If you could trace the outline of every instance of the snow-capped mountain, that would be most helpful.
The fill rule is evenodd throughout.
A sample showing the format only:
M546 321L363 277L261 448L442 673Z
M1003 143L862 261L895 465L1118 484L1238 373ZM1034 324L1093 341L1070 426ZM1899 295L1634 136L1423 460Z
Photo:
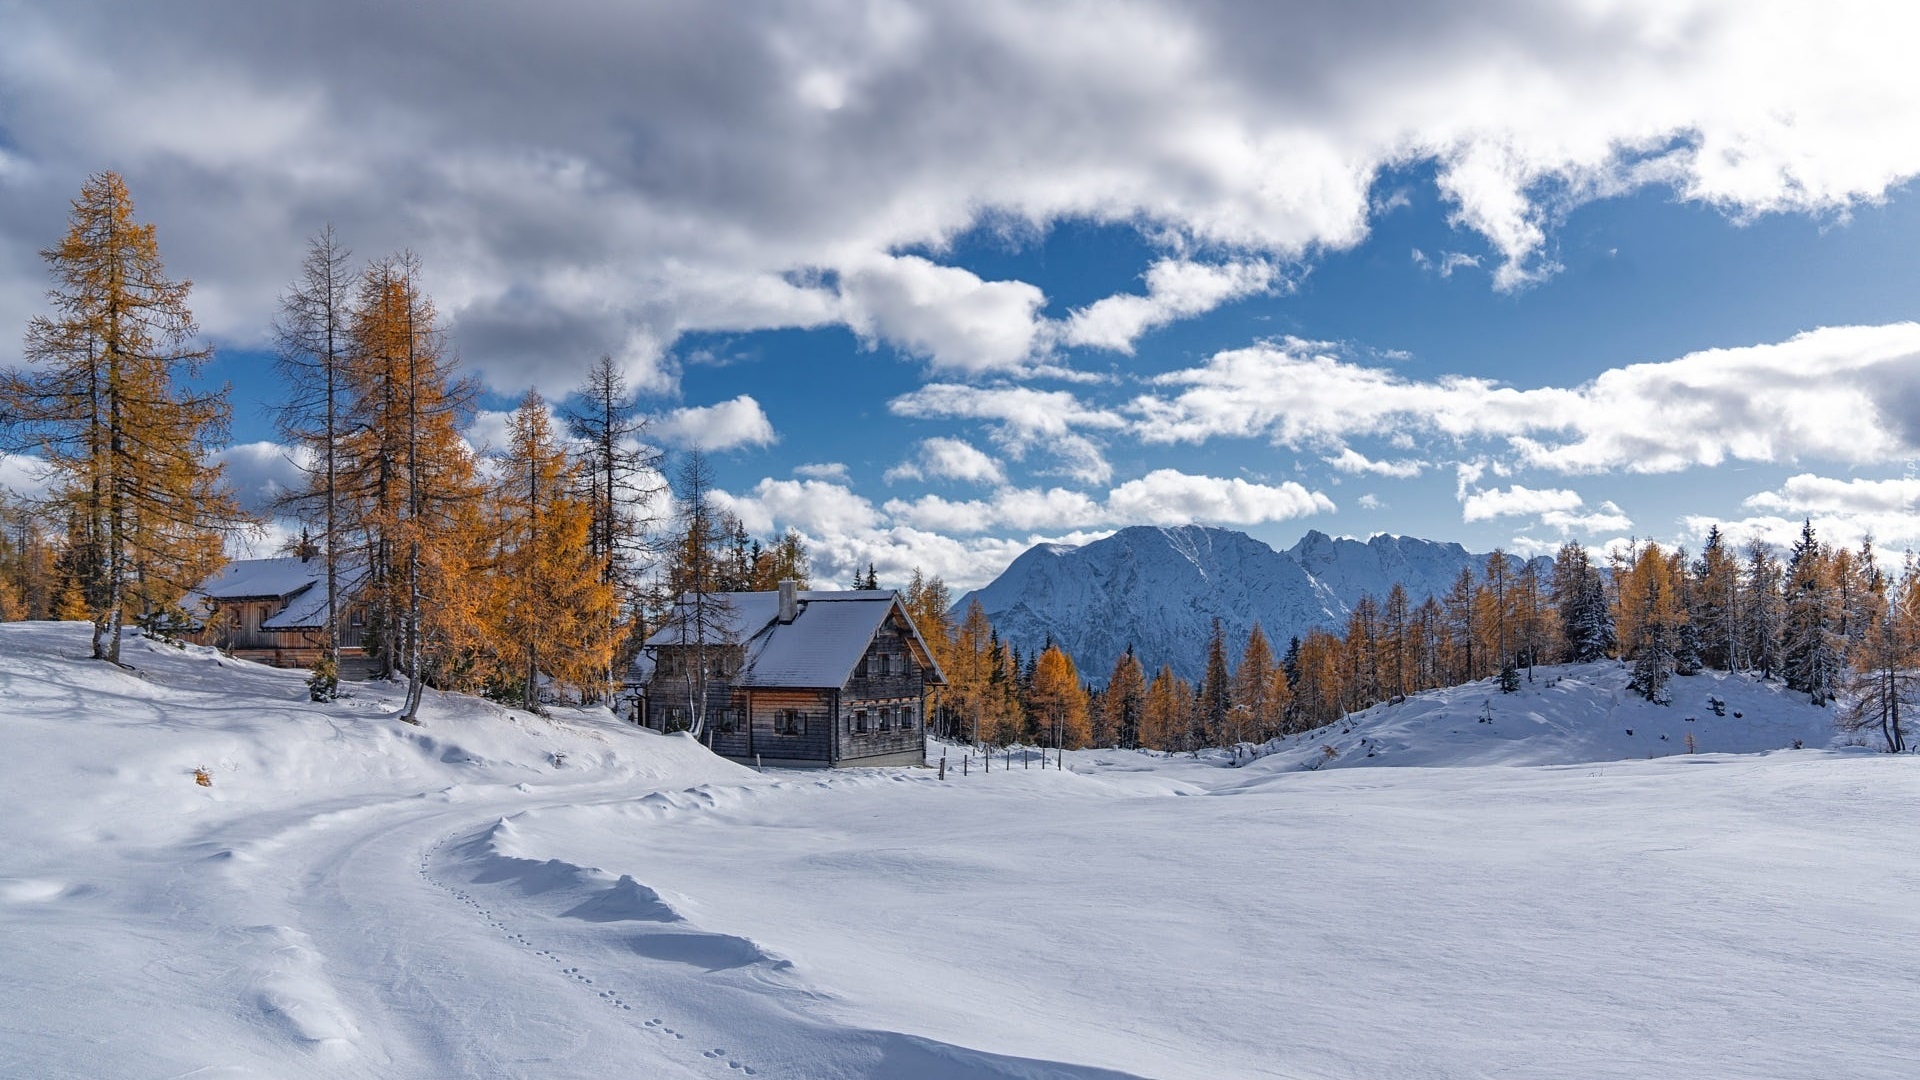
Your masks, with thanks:
M1024 552L994 582L959 599L956 616L977 596L998 633L1025 653L1042 647L1050 637L1070 652L1084 677L1100 685L1129 644L1151 672L1164 663L1189 680L1202 675L1212 620L1220 617L1234 661L1257 621L1279 653L1289 637L1319 626L1338 629L1363 593L1383 598L1395 583L1403 584L1415 602L1446 592L1465 566L1482 573L1487 556L1468 552L1458 544L1382 535L1363 542L1312 531L1283 553L1239 531L1199 526L1131 527L1084 546L1043 544Z

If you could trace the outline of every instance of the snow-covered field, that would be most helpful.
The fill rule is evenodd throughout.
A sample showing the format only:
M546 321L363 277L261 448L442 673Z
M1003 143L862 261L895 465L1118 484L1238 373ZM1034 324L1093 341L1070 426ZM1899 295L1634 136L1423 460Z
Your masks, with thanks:
M84 627L0 624L0 1076L424 1076L1153 1077L1911 1077L1919 1060L1920 877L1911 824L1920 818L1920 761L1854 751L1776 747L1827 744L1826 716L1749 679L1682 679L1665 710L1625 698L1618 665L1545 670L1518 696L1467 687L1381 707L1234 770L1214 760L1107 751L1067 754L1068 771L1018 767L939 780L930 769L755 775L694 747L581 711L542 720L462 698L435 699L420 730L392 721L396 693L366 684L332 707L307 704L299 675L139 642L132 674L84 660Z

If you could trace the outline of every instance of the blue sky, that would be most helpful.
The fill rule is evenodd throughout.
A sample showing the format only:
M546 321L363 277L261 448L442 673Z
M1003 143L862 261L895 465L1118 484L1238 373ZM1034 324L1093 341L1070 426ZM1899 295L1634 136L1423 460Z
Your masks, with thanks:
M962 586L981 583L1033 541L1083 541L1129 524L1221 523L1284 546L1306 531L1410 534L1533 553L1636 536L1696 545L1707 524L1778 541L1808 516L1836 541L1920 544L1920 200L1920 97L1906 71L1910 16L1884 5L1719 4L1397 4L1360 11L1226 4L974 5L962 11L905 3L702 10L580 1L531 24L510 10L477 10L439 32L371 3L326 26L190 3L164 21L136 6L11 4L0 72L0 320L21 327L46 280L31 253L60 234L64 205L89 170L121 169L176 272L196 280L196 309L235 393L234 479L255 492L292 475L267 423L266 327L307 235L328 219L362 255L417 249L456 346L504 410L530 384L557 398L603 350L645 387L663 446L708 446L728 505L757 533L800 528L830 580L872 560L891 579L918 565ZM139 27L107 47L129 53L102 89L87 50L106 24ZM109 90L154 104L146 123L116 114ZM31 463L0 462L17 486Z

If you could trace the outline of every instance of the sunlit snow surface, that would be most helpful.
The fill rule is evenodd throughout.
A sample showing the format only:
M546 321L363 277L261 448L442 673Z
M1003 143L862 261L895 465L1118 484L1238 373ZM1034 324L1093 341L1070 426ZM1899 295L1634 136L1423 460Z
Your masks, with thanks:
M300 674L130 642L131 673L86 660L83 626L0 625L0 1076L278 1076L1299 1077L1911 1077L1919 1056L1920 956L1919 761L1825 747L1828 716L1752 679L1681 678L1667 708L1632 700L1618 664L1542 670L1520 695L1471 686L1381 707L1247 764L1114 751L1067 754L1068 772L997 763L940 781L930 769L758 775L710 757L689 741L642 732L582 710L540 719L460 698L433 698L419 730L391 720L397 693L363 684L331 707L307 704Z

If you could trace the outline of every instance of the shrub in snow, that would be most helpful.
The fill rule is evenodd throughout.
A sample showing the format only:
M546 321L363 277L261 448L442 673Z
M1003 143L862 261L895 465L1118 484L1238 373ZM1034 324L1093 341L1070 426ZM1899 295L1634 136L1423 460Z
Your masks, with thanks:
M338 694L338 674L336 662L329 656L322 654L314 664L306 681L311 701L318 703L334 702Z

